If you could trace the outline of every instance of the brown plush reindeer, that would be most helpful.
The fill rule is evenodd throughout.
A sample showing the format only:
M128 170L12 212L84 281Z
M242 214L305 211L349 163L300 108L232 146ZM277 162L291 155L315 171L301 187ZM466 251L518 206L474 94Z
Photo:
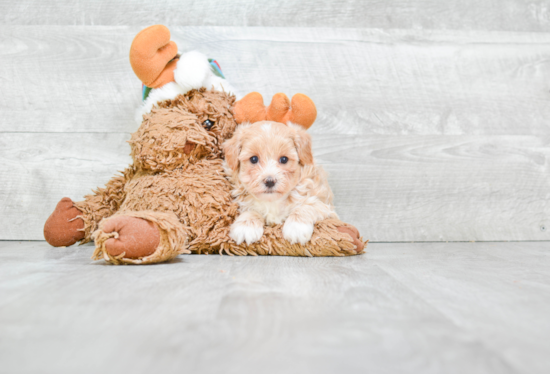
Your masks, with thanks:
M133 163L120 174L80 202L74 203L68 198L63 198L45 224L44 233L46 239L52 246L68 246L80 241L84 243L94 239L96 247L93 258L105 260L114 264L145 264L166 261L185 253L213 253L239 255L342 256L360 254L365 245L355 228L336 219L327 219L316 224L311 241L304 245L288 243L283 237L280 225L265 228L264 235L260 241L251 245L238 245L229 238L229 229L237 215L238 208L230 193L231 187L224 175L221 143L232 136L237 124L237 119L250 120L255 114L260 118L284 121L289 120L309 128L315 117L315 106L306 95L295 95L291 103L283 93L276 95L267 109L258 93L249 94L236 104L234 96L223 91L229 86L208 76L196 85L209 80L214 88L194 87L181 77L185 75L177 70L196 66L198 59L188 66L180 62L190 60L183 55L174 63L174 58L165 57L162 61L157 58L166 47L166 28L155 26L139 33L132 46L146 57L152 35L165 41L154 47L161 51L132 64L152 65L159 64L176 65L176 69L166 73L166 69L156 68L157 77L147 77L154 81L167 76L174 76L175 82L171 81L157 89L167 91L166 86L173 85L174 97L157 101L142 117L142 124L129 140ZM169 94L162 92L157 97Z

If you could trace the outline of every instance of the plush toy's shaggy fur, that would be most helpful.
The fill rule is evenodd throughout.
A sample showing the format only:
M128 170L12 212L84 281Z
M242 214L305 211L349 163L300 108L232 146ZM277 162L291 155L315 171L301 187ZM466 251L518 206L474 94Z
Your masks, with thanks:
M45 227L45 238L53 245L71 245L76 239L85 242L95 239L96 247L94 259L104 259L115 264L128 263L141 264L165 261L183 253L213 253L239 255L341 256L357 254L356 247L361 252L363 244L359 239L356 229L336 219L330 219L317 223L311 241L305 245L291 244L284 239L280 225L267 227L261 241L250 245L237 245L229 236L230 226L238 214L238 207L231 195L231 186L224 175L221 144L233 134L236 126L232 111L234 97L222 92L199 89L163 102L144 117L142 125L130 140L133 162L126 170L80 202L74 204L80 214L70 222L56 213L60 207L52 214ZM109 239L118 238L124 233L113 230L104 230L112 219L120 221L121 217L143 219L152 223L159 233L158 245L153 252L145 256L138 257L125 253L116 254L109 250ZM68 225L76 220L83 220L83 224L77 236ZM208 130L201 125L207 120L215 124ZM59 229L66 229L69 235Z

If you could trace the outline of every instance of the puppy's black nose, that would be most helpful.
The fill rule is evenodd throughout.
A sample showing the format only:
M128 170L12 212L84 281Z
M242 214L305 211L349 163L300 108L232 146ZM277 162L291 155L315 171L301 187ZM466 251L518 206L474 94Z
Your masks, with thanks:
M266 178L264 181L265 186L268 188L272 188L276 183L276 181L272 178Z

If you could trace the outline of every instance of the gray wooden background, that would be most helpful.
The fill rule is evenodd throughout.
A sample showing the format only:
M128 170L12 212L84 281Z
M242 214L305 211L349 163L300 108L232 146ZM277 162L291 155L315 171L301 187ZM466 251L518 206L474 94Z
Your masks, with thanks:
M319 116L312 129L316 157L329 171L339 214L373 241L435 241L550 240L550 1L496 0L329 1L325 2L248 0L232 1L20 1L0 1L0 239L42 239L42 225L60 198L68 196L77 201L130 162L127 140L137 127L133 120L135 108L140 104L140 82L134 76L127 58L131 40L140 29L156 23L168 24L181 51L197 49L218 60L229 81L241 92L259 91L267 98L277 92L309 94L318 106Z

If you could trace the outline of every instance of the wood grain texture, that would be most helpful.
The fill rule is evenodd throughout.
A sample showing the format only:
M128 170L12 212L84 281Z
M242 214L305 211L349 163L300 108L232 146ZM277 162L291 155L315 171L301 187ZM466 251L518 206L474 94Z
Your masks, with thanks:
M550 97L550 33L303 28L170 27L182 50L198 49L218 59L229 80L243 93L258 90L268 99L277 92L310 94L320 111L312 130L316 155L330 173L338 210L344 220L359 226L364 236L376 241L521 240L548 240L550 221L549 139ZM126 140L137 127L132 116L139 103L140 84L133 75L127 57L129 43L141 27L93 26L0 26L0 79L3 89L0 106L3 116L0 126L0 159L2 163L0 192L0 239L42 239L42 225L59 199L66 195L78 201L94 187L101 185L129 162Z
M78 201L97 187L105 184L118 170L122 170L131 162L129 145L125 142L131 138L129 134L114 133L110 134L93 133L89 134L39 133L5 133L0 136L0 158L5 166L0 170L1 187L0 192L0 239L26 239L43 240L43 227L46 220L59 200L66 196Z
M315 152L318 159L330 173L330 182L335 194L335 203L342 220L357 224L364 236L375 241L457 241L512 240L548 240L550 219L550 138L522 136L330 136L314 136Z
M374 241L450 241L493 240L550 240L550 162L550 138L530 136L432 136L331 135L313 134L314 155L329 173L329 180L334 192L337 211L343 220L356 225L365 237ZM70 134L46 133L4 133L0 138L0 179L3 183L0 193L0 239L43 239L43 224L61 198L67 196L77 201L94 188L102 185L130 162L128 144L129 134L76 133Z
M302 92L311 96L319 110L318 120L311 131L324 134L529 135L550 135L546 120L550 115L550 33L481 32L308 28L171 27L173 38L183 50L197 49L218 60L229 80L243 93L259 91L269 100L277 91L291 94ZM140 84L130 68L127 56L130 44L139 27L2 26L0 41L0 78L4 92L0 100L3 117L0 127L1 132L133 132L137 128L132 118L140 99Z
M0 23L14 25L148 25L157 23L192 26L328 27L350 28L494 30L503 31L550 31L550 3L546 0L525 1L519 0L394 0L390 1L368 0L335 1L293 0L270 1L266 0L199 1L183 0L146 1L142 0L106 1L62 0L50 1L22 0L17 2L6 1L0 2Z
M549 349L550 277L547 270L550 265L549 242L531 243L474 243L370 244L366 255L348 258L244 258L224 256L180 256L175 262L146 267L124 266L117 267L89 260L94 247L52 248L43 242L0 242L0 370L7 373L53 372L58 373L182 373L381 373L511 373L544 374L550 371Z

